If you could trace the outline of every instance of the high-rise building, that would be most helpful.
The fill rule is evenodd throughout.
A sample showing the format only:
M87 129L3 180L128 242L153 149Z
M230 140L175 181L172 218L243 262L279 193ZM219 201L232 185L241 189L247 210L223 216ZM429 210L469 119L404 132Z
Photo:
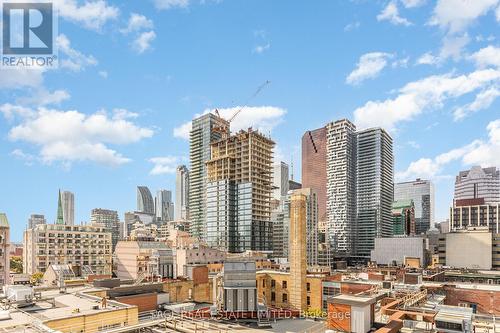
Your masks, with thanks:
M36 225L41 224L46 224L46 220L44 216L45 215L37 214L31 214L31 215L28 221L28 228L31 229L35 227Z
M393 174L393 165L394 167L392 139L386 131L380 128L373 128L357 132L357 168L356 185L357 198L356 255L364 257L370 257L370 252L374 247L375 238L384 237L390 237L392 234L392 204L394 195Z
M157 220L161 221L162 223L174 220L174 204L172 200L172 195L171 191L165 190L158 190L155 199L155 208L156 216Z
M394 201L405 200L412 200L415 207L415 220L416 234L419 235L426 232L434 223L434 213L435 209L434 192L434 184L429 180L416 179L415 181L403 182L394 184Z
M206 234L205 216L206 212L206 179L207 175L206 168L206 163L211 157L211 142L221 139L224 133L229 131L229 123L225 120L211 113L196 118L192 122L192 128L190 134L190 165L189 188L189 217L191 221L190 231L193 236L204 239Z
M185 165L177 166L176 172L175 205L174 204L175 213L174 215L176 220L189 220L188 214L189 204L189 171Z
M0 286L7 284L9 284L10 278L10 226L7 217L5 213L0 213Z
M106 232L111 233L112 245L113 252L120 237L120 222L117 211L105 209L97 208L91 211L91 215L90 220L91 225L101 226L105 228Z
M306 243L307 233L306 229L307 199L304 194L292 194L290 201L290 242L289 247L290 255L290 304L294 309L302 310L307 308L306 295L307 295L306 286L307 262L307 248Z
M318 265L318 248L319 242L318 219L318 200L317 195L314 190L307 188L304 188L291 191L283 198L282 203L278 208L272 211L273 233L273 257L278 258L289 258L289 241L291 210L291 197L295 194L300 194L305 196L306 200L306 210L305 214L306 218L306 260L308 266L314 266Z
M490 204L496 204L500 202L500 171L496 167L482 168L478 166L474 166L469 170L459 172L459 173L455 180L454 203L459 205Z
M75 216L74 207L74 194L71 192L67 191L63 191L61 194L64 224L67 225L74 225L74 214Z
M241 131L235 134L212 143L211 148L211 158L207 163L206 218L206 241L210 246L234 252L243 252L247 250L265 251L272 250L271 205L272 183L272 163L274 142L269 138L250 128L246 131Z
M273 166L273 187L274 185L273 194L273 199L277 200L281 200L285 196L287 195L289 188L289 166L285 162L281 161L280 163Z
M148 187L144 186L138 186L137 189L137 211L145 213L154 215L155 213L155 207L153 198L151 193Z
M326 229L327 213L327 156L327 131L326 127L321 127L321 128L306 132L302 137L302 165L301 169L302 175L301 180L304 188L310 188L316 192L318 197L318 209L320 229Z
M67 264L79 266L82 270L85 265L86 271L98 275L111 275L112 263L111 264L112 252L112 248L111 233L107 232L104 227L100 226L84 225L68 226L56 224L39 224L35 228L25 230L23 238L23 270L25 274L33 274L37 272L44 272L52 264Z
M327 201L326 205L328 220L327 230L328 232L328 241L331 245L337 254L348 255L355 253L356 238L356 175L357 161L356 128L354 124L345 118L328 124L326 128L327 130L327 150L326 167L327 181L325 182L327 195Z

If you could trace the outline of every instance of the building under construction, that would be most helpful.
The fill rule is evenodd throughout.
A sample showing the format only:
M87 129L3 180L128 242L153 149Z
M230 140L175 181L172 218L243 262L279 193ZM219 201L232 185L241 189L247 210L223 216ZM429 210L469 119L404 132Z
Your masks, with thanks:
M241 131L233 135L225 134L223 138L211 143L211 159L207 162L206 217L207 242L210 246L231 252L242 252L249 250L268 251L272 250L272 232L270 215L271 209L273 148L275 144L271 139L250 128L246 131Z

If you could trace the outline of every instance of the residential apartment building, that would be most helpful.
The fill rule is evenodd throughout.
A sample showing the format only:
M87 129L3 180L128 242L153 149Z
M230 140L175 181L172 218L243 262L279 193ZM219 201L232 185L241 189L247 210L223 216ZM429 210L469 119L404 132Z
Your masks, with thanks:
M206 205L206 180L207 176L206 163L211 157L211 143L222 138L222 135L229 135L229 122L214 114L210 113L200 116L192 121L192 128L190 134L190 164L189 187L189 217L191 221L190 231L193 236L203 239L206 239Z
M327 124L327 152L326 167L327 179L326 183L327 199L326 205L328 218L327 229L329 242L337 254L349 255L355 253L356 221L356 171L357 163L356 128L354 124L346 119Z
M246 131L241 131L235 134L212 143L211 148L211 158L207 163L206 218L206 241L209 246L232 252L243 252L247 250L266 251L272 251L271 201L272 189L272 162L274 143L271 139L250 128Z
M392 206L394 189L393 184L394 161L393 154L393 144L392 139L386 131L380 128L373 128L357 132L357 172L356 183L357 197L356 201L357 205L357 216L356 237L357 247L356 252L357 256L366 257L370 257L370 252L374 247L375 238L388 237L392 236Z
M419 235L424 233L431 228L434 224L435 200L434 187L433 183L429 180L416 179L415 181L402 182L394 184L394 201L405 200L412 200L415 208L415 226L416 228L415 233Z
M96 208L91 211L90 222L91 225L101 226L105 228L106 232L111 233L112 245L112 250L113 252L120 237L120 221L118 216L118 212L114 210L110 210L106 209Z
M10 226L7 217L5 213L0 213L0 286L10 283Z
M185 165L177 166L176 173L175 201L174 210L175 220L189 220L188 214L189 208L189 171Z
M154 215L155 213L155 206L153 198L151 193L148 187L144 186L137 186L137 211L145 213Z
M174 220L174 204L172 198L172 192L167 190L158 190L155 199L155 211L156 219L162 223Z
M460 171L455 180L454 203L456 205L493 204L498 204L500 201L500 171L496 167L482 168L478 166L474 166L470 170Z
M105 227L88 225L77 225L41 224L32 229L25 230L23 238L23 271L27 274L33 274L37 272L44 272L50 264L64 264L79 265L82 269L91 270L94 274L101 275L111 275L112 243L111 233L107 232Z

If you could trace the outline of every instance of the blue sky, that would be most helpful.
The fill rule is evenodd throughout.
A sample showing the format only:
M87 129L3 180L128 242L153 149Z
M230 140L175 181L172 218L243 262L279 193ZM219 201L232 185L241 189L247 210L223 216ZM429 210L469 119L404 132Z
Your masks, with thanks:
M146 185L153 191L160 188L174 189L174 169L177 164L188 164L187 124L195 115L217 107L226 117L248 101L248 107L233 122L235 128L254 126L271 135L277 141L277 159L293 160L296 179L300 177L300 138L304 132L340 118L350 118L360 127L381 126L389 130L394 139L396 180L407 180L419 177L434 179L436 187L436 219L445 219L452 196L454 175L460 170L475 164L500 166L500 86L500 2L496 0L463 1L459 0L327 1L148 0L121 2L106 0L56 0L59 11L59 68L55 70L0 70L0 164L3 190L0 196L0 211L7 212L12 228L12 240L20 240L30 213L43 213L51 223L56 215L57 191L60 187L75 193L77 222L88 221L91 209L98 207L118 210L122 219L123 212L135 209L135 186ZM257 97L247 100L266 79L271 81Z

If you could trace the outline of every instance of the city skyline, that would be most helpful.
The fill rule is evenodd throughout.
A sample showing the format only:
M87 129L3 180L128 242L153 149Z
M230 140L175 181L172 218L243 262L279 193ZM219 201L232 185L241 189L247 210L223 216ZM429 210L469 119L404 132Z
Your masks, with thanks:
M390 132L394 142L396 181L410 181L420 178L434 181L436 197L435 222L447 218L453 195L455 175L476 165L498 167L500 121L496 111L500 73L492 55L498 54L498 15L493 4L482 4L470 15L447 17L445 7L421 0L420 6L407 6L401 1L395 2L396 12L387 10L388 3L348 3L290 4L279 19L269 13L283 10L279 3L254 2L235 5L225 1L190 2L184 7L155 8L153 4L141 5L104 1L109 16L83 17L61 14L58 42L62 61L59 71L29 71L24 74L0 75L0 130L3 134L0 155L5 180L1 210L9 216L12 240L19 241L31 214L43 214L49 223L56 220L57 207L56 196L59 187L75 193L75 224L88 220L91 209L100 207L118 211L121 220L125 211L134 211L136 185L174 190L176 165L188 164L188 122L197 114L217 108L227 120L263 81L271 81L230 126L235 130L253 125L278 143L274 163L282 161L294 166L295 179L300 180L301 137L306 132L342 118L350 118L360 130L378 125ZM108 132L102 133L91 128L93 122L101 122ZM241 23L237 29L227 21L230 16ZM133 75L136 79L133 85L124 79ZM219 23L216 28L209 24L216 18ZM109 45L109 50L95 45Z

